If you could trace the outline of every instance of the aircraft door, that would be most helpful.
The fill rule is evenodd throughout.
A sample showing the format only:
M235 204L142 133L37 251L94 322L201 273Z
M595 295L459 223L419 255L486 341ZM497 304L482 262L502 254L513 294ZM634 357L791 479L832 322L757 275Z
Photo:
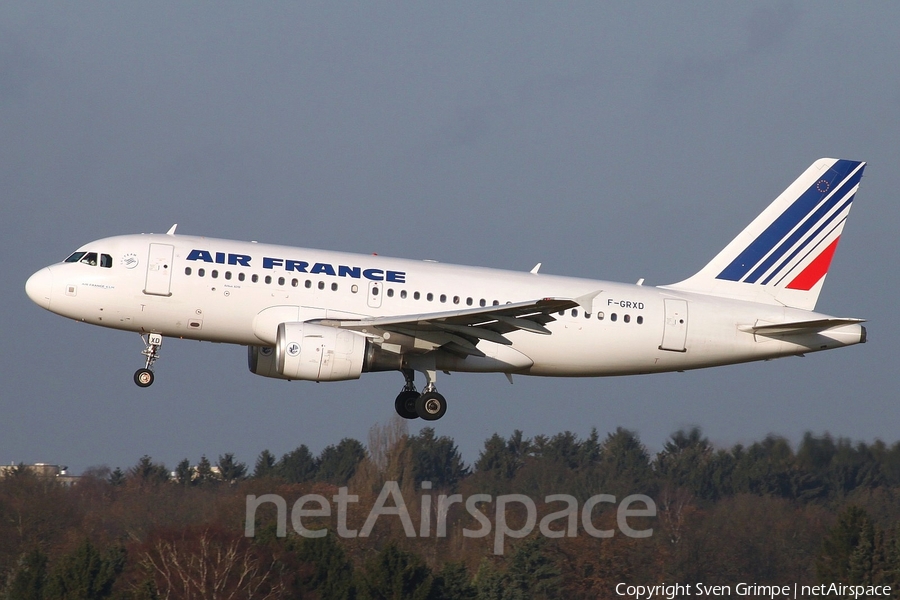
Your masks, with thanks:
M382 303L382 297L383 287L380 281L370 281L368 289L368 306L371 308L380 308Z
M148 262L144 293L150 295L171 296L171 292L170 288L173 265L174 245L166 244L150 243Z
M688 301L668 298L664 300L665 306L665 321L662 342L658 349L679 352L686 352L686 338L688 322Z

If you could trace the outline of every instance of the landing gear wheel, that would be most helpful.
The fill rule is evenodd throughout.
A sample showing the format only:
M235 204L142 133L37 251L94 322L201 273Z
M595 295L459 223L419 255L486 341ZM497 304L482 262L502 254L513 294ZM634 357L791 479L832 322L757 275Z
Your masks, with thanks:
M150 386L154 380L154 375L151 369L156 360L159 358L159 352L162 342L162 335L157 333L150 333L140 336L146 348L140 353L147 358L146 359L145 367L136 371L134 375L134 381L140 387L145 388Z
M447 403L445 399L441 394L432 391L422 394L416 401L416 412L422 420L432 421L440 419L446 413L447 407Z
M144 388L149 387L153 383L154 379L154 375L152 371L146 368L142 368L137 370L134 375L134 382L140 387Z
M416 402L419 397L419 392L406 390L400 392L395 401L395 409L398 415L405 419L415 419L419 417L418 413L416 411Z

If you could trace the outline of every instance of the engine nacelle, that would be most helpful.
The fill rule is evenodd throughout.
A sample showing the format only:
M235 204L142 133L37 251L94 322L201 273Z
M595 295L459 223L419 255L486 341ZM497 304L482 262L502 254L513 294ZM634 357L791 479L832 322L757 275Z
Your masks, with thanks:
M251 372L260 376L290 380L332 381L356 379L364 372L398 370L403 367L403 358L401 354L384 351L378 346L369 342L363 335L354 332L303 322L288 322L277 325L276 346L248 346L248 367Z
M277 358L275 352L275 348L270 346L248 346L248 366L250 371L255 374L266 377L274 378L289 379L279 373L277 369Z
M359 378L365 363L367 340L363 335L354 332L331 327L299 322L282 323L278 326L275 351L275 369L279 376L288 379L319 381L339 381Z

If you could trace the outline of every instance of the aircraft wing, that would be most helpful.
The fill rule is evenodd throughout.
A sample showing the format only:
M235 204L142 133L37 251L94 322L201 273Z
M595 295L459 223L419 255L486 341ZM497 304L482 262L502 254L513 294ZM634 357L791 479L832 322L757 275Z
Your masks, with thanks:
M485 356L476 346L481 339L504 345L513 344L505 335L520 330L548 336L551 332L544 325L555 320L552 313L581 306L590 311L590 303L599 292L579 298L544 298L537 300L451 311L385 317L341 320L335 319L318 319L311 321L317 324L351 330L364 334L388 351L422 353L431 351L439 347L461 356Z

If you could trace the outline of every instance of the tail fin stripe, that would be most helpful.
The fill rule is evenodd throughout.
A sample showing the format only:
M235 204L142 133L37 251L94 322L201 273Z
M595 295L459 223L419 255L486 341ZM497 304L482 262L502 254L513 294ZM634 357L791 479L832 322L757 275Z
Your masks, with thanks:
M808 291L826 275L840 238L838 237L820 254L794 279L786 286L789 289Z
M781 241L813 211L835 186L836 182L844 180L863 163L857 161L837 160L825 175L814 183L788 208L777 218L726 267L716 278L738 282L749 272Z
M816 239L814 234L804 241L800 241L812 227L821 222L824 217L825 222L819 232L828 223L847 209L855 194L862 173L858 170L856 175L849 178L807 219L783 241L781 245L766 258L744 281L751 283L755 283L771 268L774 263L799 242L801 250ZM839 209L833 210L838 203L847 200Z
M799 246L771 272L761 284L766 285L775 277L783 273L781 280L791 272L789 270L785 272L784 270L793 260L797 255L809 246L809 242L813 240L828 239L836 229L840 227L846 219L847 213L852 202L855 197L855 192L844 204L827 219L823 223L810 237L806 243ZM833 220L839 216L842 218L823 236L819 237L823 230L831 224ZM799 262L803 262L805 257Z
M791 267L782 273L780 278L775 283L776 286L781 286L785 280L791 277L793 272L797 270L800 265L804 265L808 266L807 259L823 245L826 241L836 239L831 237L836 230L839 238L840 232L846 220L846 217L835 224L833 228L824 236L820 240L815 246L810 249Z
M780 258L799 242L807 232L817 224L831 212L831 216L826 219L826 224L842 212L845 206L833 212L834 207L849 196L851 203L862 174L858 170L856 175L852 176L833 192L830 198L826 201L782 242L744 281L748 283L756 283L772 266ZM801 250L816 239L814 235L799 244Z

